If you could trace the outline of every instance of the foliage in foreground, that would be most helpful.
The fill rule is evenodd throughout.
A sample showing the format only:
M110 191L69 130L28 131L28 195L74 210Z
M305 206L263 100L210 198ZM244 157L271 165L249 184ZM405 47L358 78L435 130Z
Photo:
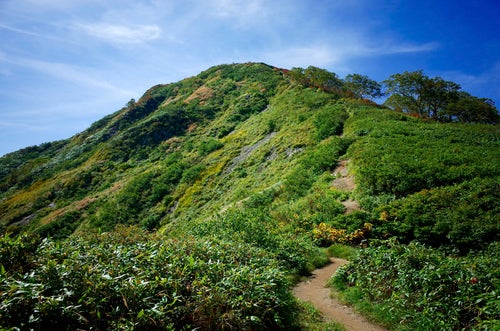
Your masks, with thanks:
M247 244L201 239L174 240L132 233L138 229L133 228L83 239L70 239L58 243L48 240L38 241L29 236L23 236L13 239L5 236L0 239L0 256L2 267L0 281L0 293L1 297L0 318L2 328L18 328L22 330L56 328L69 330L82 329L117 330L174 330L198 328L205 330L246 329L286 329L295 328L292 317L296 309L296 303L288 289L288 285L284 272L266 252ZM10 248L23 246L24 250L14 250Z
M468 330L472 329L493 330L500 324L500 271L497 264L500 257L500 245L496 243L490 245L485 251L460 258L452 257L434 249L429 248L417 243L402 245L392 240L362 250L347 266L339 270L332 279L332 283L336 289L343 292L343 297L355 304L368 301L376 305L368 310L394 330Z

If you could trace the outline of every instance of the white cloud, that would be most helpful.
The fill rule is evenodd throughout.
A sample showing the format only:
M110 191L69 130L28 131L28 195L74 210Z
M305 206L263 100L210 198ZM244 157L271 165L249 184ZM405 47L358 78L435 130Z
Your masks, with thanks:
M340 40L331 40L327 39L319 40L311 44L297 45L291 45L287 47L265 51L258 57L260 61L266 62L288 68L295 67L305 67L311 65L322 67L330 67L334 66L336 71L347 71L346 67L351 60L356 57L368 57L384 55L427 52L435 49L439 46L435 43L415 44L399 44L388 41L378 46L374 46L349 31L343 33L351 37Z
M142 43L146 41L157 39L161 36L161 28L157 25L129 25L131 26L117 24L103 23L80 23L75 25L75 27L89 35L105 40L112 43L124 43L128 44L133 43Z
M24 118L22 118L16 121L9 121L4 119L6 118L2 118L2 121L0 121L0 127L5 128L12 130L13 129L28 130L33 131L41 129L38 123L28 123L28 121ZM4 117L6 116L1 116Z
M475 75L456 70L450 71L438 71L429 73L430 76L434 75L442 77L445 79L459 83L461 85L462 89L476 96L495 99L494 100L497 106L500 105L500 60L488 69Z
M0 23L0 29L2 29L17 33L32 36L39 37L43 37L43 36L37 33L36 33L22 29L17 28L3 24Z
M22 5L26 6L26 8L42 8L46 10L66 10L76 8L80 6L85 5L94 4L98 2L94 0L74 0L70 1L64 0L23 0ZM19 6L20 3L18 1L8 0L6 1L9 2L13 5Z
M294 16L293 12L296 7L295 1L289 1L275 0L271 1L261 0L211 0L197 1L196 0L183 3L176 8L183 13L181 19L191 19L193 23L202 22L206 24L224 25L228 29L246 30L256 34L259 31L268 31L279 25L290 21Z

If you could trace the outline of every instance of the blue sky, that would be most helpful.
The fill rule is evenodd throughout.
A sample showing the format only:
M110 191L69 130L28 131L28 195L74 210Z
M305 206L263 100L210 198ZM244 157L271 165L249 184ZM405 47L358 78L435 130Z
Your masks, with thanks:
M132 98L138 99L151 85L173 82L195 75L215 64L257 61L284 68L315 66L334 72L342 77L350 73L361 73L381 82L393 73L423 69L428 76L439 76L456 82L473 95L491 98L500 106L500 2L487 0L455 1L371 0L135 0L0 0L0 155L28 146L68 138L85 129L93 122L121 108Z

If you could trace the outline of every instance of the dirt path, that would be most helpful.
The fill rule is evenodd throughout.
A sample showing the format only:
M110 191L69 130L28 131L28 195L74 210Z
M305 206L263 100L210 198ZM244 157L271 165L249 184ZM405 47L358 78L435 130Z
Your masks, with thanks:
M326 320L333 320L342 324L349 331L385 331L385 329L379 326L373 324L357 313L351 308L342 304L336 300L330 297L330 289L326 287L326 284L338 267L348 263L345 259L331 258L332 263L320 269L317 269L309 279L298 284L293 290L294 295L301 300L309 302L322 312Z
M294 295L301 300L309 302L321 312L328 321L332 320L342 324L348 331L385 331L385 329L372 323L349 307L340 303L339 301L331 298L330 293L330 289L326 287L326 284L337 269L339 267L347 263L348 261L336 258L331 258L331 263L320 269L315 270L310 278L298 284L293 290ZM350 175L348 171L349 160L341 160L336 168L333 172L335 178L332 183L332 187L337 190L344 191L353 191L355 188L354 176ZM358 202L350 198L342 203L345 207L345 214L349 214L360 209Z
M348 215L356 211L361 210L359 203L355 200L353 200L349 198L350 199L340 202L344 205L345 209L344 214Z
M332 183L332 187L337 190L344 191L352 191L355 189L355 185L354 176L349 175L347 167L350 160L341 160L336 168L333 172L335 178ZM349 199L341 202L345 208L345 214L350 214L356 211L361 209L357 201Z

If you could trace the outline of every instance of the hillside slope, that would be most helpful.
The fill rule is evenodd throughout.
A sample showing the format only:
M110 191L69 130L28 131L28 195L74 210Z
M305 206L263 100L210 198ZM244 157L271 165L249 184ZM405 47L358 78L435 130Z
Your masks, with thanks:
M324 170L335 166L336 157L344 153L350 142L345 140L326 141L329 136L341 133L343 120L347 117L346 106L336 102L338 95L309 89L290 83L279 69L260 64L237 65L214 67L199 75L174 84L154 86L141 99L93 124L89 129L67 140L26 149L2 158L2 199L0 205L1 224L12 232L18 226L36 229L44 235L64 237L76 230L98 229L109 230L119 223L141 224L150 230L176 221L202 219L256 193L270 189L279 189L282 182L295 167L299 159L317 146L339 145L328 165L323 165Z
M155 86L149 90L136 102L131 101L125 108L93 124L89 129L67 140L25 149L2 158L1 163L2 200L0 208L1 222L4 226L28 225L33 228L39 228L50 224L58 229L51 231L47 229L47 234L58 233L66 236L84 224L96 228L109 229L118 223L140 223L145 215L157 215L161 220L175 204L182 208L190 200L197 181L215 166L223 170L245 144L251 144L272 131L265 125L254 132L245 132L243 128L229 136L230 132L239 127L252 115L264 111L284 80L283 75L277 70L265 65L248 65L215 67L197 76L172 84ZM214 165L214 156L209 155L224 147L224 155ZM110 211L120 203L120 214ZM148 228L159 225L159 220L146 221L156 223ZM117 219L111 220L107 216L109 212ZM232 168L225 173L233 173Z

